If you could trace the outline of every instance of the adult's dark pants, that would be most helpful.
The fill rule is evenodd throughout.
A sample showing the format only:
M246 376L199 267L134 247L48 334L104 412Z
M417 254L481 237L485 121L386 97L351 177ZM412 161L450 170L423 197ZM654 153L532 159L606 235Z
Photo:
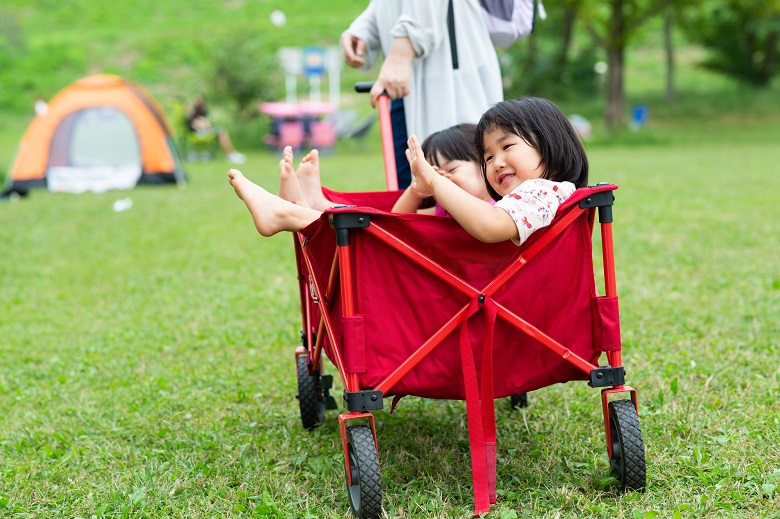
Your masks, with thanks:
M396 165L398 184L399 189L404 190L410 185L412 177L410 167L407 159L405 153L407 146L408 135L405 120L405 114L403 98L391 100L390 110Z

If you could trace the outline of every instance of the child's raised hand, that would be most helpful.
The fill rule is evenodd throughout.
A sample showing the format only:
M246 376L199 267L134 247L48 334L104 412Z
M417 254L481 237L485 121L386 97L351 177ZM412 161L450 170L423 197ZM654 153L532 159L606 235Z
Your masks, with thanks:
M407 140L408 148L405 153L413 175L416 190L423 196L433 196L432 184L436 178L441 175L425 160L419 141L414 134Z
M431 196L428 189L420 184L416 179L412 179L408 189L419 199L423 199Z

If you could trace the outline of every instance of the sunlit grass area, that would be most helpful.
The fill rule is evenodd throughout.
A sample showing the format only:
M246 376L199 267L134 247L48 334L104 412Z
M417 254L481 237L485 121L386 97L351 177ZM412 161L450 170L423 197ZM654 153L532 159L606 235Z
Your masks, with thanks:
M336 415L312 433L303 430L298 413L293 352L301 325L291 236L263 239L254 232L250 217L225 180L227 164L219 160L188 165L191 180L186 188L140 188L132 191L71 195L34 191L28 199L0 204L0 278L0 342L3 354L0 369L0 510L11 517L349 517ZM664 517L774 517L779 506L777 486L780 473L778 426L780 277L776 262L780 215L776 202L780 153L772 134L736 116L731 138L666 140L653 145L589 145L592 181L616 181L615 236L624 356L629 384L637 388L648 459L648 491L623 494L609 474L598 392L578 382L533 391L529 409L511 412L506 401L497 401L499 447L497 517L641 517L652 510ZM468 439L463 403L405 398L395 413L376 412L387 517L468 517L471 509ZM381 155L349 146L322 160L324 183L341 190L382 189ZM252 152L243 170L251 179L275 191L277 185L276 156ZM134 202L130 211L113 212L112 202L127 197ZM739 139L740 127L755 138Z
M211 161L185 164L190 179L185 188L149 187L98 194L68 195L37 190L19 201L0 201L0 517L137 518L346 518L350 515L336 412L329 412L321 428L303 430L298 407L294 350L298 343L301 318L292 236L261 238L226 179L228 164L221 154ZM623 352L628 384L637 389L642 430L647 451L647 490L622 493L608 466L599 392L578 381L532 391L528 408L512 411L506 399L495 402L498 433L498 499L490 518L780 518L780 205L780 107L777 87L758 92L699 68L704 51L677 41L676 102L667 100L660 38L649 30L626 57L627 105L646 104L650 116L643 128L606 133L602 124L603 97L554 99L567 114L584 114L593 124L593 134L584 142L591 162L591 182L617 182L614 229ZM267 2L168 2L98 3L79 0L45 6L14 0L0 8L6 34L28 35L1 71L0 103L10 108L0 118L0 182L32 114L32 94L52 95L88 70L122 74L145 85L166 107L178 95L188 96L208 83L208 52L248 31L273 48L279 45L331 45L362 6L346 0L328 3L329 17L303 0L277 6ZM394 412L375 412L386 518L469 518L472 511L469 442L464 403L406 397ZM327 186L344 192L384 189L377 124L364 142L341 140L333 154L322 154L322 179ZM262 145L267 121L240 122L216 102L212 109L248 157L243 173L272 192L278 187L277 157ZM341 107L369 111L367 99L348 92L350 83L369 74L344 70ZM270 26L269 11L280 7L293 14L284 28ZM114 202L129 198L131 208L116 213ZM334 393L339 401L342 384L336 375Z

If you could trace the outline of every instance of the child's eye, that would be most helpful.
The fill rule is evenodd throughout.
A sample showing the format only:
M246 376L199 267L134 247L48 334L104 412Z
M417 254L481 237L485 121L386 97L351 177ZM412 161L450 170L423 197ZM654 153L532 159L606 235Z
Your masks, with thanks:
M493 156L486 156L484 160L486 163L489 162L493 159Z
M513 144L508 144L503 147L504 152L505 151L509 149L509 148L513 146Z

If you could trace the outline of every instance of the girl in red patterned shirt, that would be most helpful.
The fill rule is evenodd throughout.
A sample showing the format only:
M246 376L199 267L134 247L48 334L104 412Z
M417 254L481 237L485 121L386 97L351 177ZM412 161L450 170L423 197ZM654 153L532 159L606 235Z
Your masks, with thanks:
M413 186L421 195L432 196L473 236L482 242L497 242L511 240L520 245L535 231L550 224L558 208L576 189L587 185L588 169L587 157L576 133L569 121L552 102L539 98L528 97L497 103L483 115L477 127L475 144L482 161L482 175L489 193L497 201L494 206L472 195L438 173L425 159L417 138L413 135L408 142L407 156L414 176Z

